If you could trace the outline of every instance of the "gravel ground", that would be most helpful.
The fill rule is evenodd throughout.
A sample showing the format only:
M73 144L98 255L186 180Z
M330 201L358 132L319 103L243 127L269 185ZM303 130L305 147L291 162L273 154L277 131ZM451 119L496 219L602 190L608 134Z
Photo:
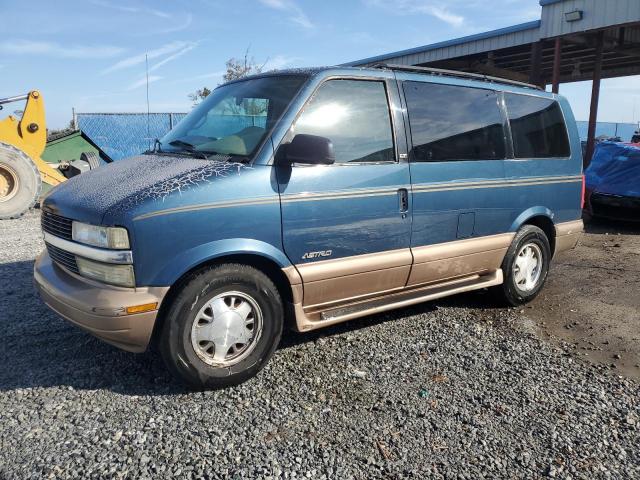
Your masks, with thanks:
M20 220L1 222L0 244L0 478L352 478L578 478L640 478L640 385L633 380L613 375L603 367L579 362L563 351L535 337L536 326L517 310L488 308L482 292L410 308L303 335L288 334L269 365L257 378L233 389L192 394L173 382L154 353L137 355L121 352L70 326L43 306L32 289L32 261L41 248L37 211Z

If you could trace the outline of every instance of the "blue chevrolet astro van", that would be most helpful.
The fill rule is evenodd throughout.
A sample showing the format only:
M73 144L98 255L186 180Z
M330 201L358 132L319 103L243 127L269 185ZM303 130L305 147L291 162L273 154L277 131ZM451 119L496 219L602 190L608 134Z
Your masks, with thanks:
M370 68L328 68L280 71L253 76L219 86L150 151L75 177L54 189L42 203L42 226L46 248L35 263L35 282L45 303L62 317L113 345L134 352L144 351L151 342L157 344L169 369L186 383L201 389L237 384L255 375L275 352L285 324L304 332L375 313L476 289L492 288L510 306L533 300L544 284L553 255L574 246L583 227L581 219L582 167L581 146L572 111L565 99L525 84L455 72L384 65Z

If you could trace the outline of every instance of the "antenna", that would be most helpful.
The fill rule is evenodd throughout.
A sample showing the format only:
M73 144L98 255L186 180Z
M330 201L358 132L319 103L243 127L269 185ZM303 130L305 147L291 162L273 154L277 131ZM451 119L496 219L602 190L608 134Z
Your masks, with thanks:
M147 137L149 144L149 150L151 147L150 124L150 114L149 91L149 77L148 60L148 56L149 55L145 54L146 77L146 91L147 113Z

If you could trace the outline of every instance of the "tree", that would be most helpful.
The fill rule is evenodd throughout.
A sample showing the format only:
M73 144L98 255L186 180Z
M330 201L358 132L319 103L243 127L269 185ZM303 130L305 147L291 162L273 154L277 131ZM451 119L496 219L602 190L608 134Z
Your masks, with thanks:
M226 72L223 76L224 81L227 82L245 77L249 75L261 73L266 63L266 62L261 65L257 64L253 56L249 57L249 48L246 49L243 59L238 59L233 57L226 61Z
M261 73L266 64L266 60L262 65L257 64L254 57L249 55L250 50L248 47L242 59L232 57L225 62L226 71L223 77L224 82L235 80L254 74ZM189 99L196 105L207 97L211 92L211 90L205 86L201 89L199 89L192 93L188 94Z
M201 89L197 90L193 93L188 94L189 99L196 105L197 104L208 96L211 92L210 88L209 90L206 86Z

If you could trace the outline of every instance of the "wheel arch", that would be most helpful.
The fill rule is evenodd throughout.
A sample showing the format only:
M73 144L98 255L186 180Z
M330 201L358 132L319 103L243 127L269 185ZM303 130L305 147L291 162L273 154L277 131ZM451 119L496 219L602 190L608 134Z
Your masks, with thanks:
M541 229L546 235L550 245L552 258L555 252L556 236L555 225L553 221L554 213L546 207L534 207L527 210L517 217L511 227L511 231L516 232L524 225L533 225Z
M151 343L155 343L162 328L167 311L171 306L175 298L191 276L200 271L219 265L232 263L246 265L254 268L265 274L275 285L282 298L285 309L285 315L288 315L286 305L293 303L293 292L291 284L283 270L283 267L274 259L268 256L254 252L247 252L245 253L234 253L220 254L211 258L204 259L199 263L192 266L184 272L171 285L161 304L153 330L151 339Z

